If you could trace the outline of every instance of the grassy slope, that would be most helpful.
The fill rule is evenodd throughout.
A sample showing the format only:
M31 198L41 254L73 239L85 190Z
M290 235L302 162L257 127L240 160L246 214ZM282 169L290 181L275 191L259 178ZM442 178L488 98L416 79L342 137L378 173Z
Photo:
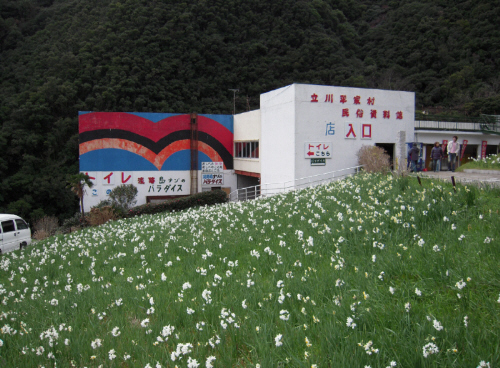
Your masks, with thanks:
M496 154L498 155L492 155L485 158L469 162L459 167L458 167L456 171L462 171L466 169L470 169L491 170L500 170L500 154Z
M12 366L53 366L54 356L58 366L116 367L173 366L196 366L192 358L203 366L230 367L242 366L339 367L385 367L395 361L399 367L448 367L477 366L481 360L495 363L499 360L500 298L498 191L479 192L474 188L459 187L455 194L450 186L424 181L422 188L408 178L379 177L366 175L311 189L257 201L126 220L41 242L30 250L3 255L0 260L1 334L0 360ZM432 342L440 351L424 358L423 347ZM206 365L207 358L213 356L216 360Z

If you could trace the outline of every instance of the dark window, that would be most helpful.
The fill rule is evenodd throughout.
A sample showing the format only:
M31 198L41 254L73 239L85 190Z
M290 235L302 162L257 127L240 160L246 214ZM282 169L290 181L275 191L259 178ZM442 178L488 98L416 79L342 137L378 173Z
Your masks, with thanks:
M259 142L257 141L250 141L248 142L235 142L234 157L237 158L259 158Z
M1 226L2 224L3 231L4 233L11 232L15 231L14 221L13 220L10 220L6 221L2 221Z
M25 221L20 219L16 219L15 222L16 220L17 229L19 230L28 229L28 226Z

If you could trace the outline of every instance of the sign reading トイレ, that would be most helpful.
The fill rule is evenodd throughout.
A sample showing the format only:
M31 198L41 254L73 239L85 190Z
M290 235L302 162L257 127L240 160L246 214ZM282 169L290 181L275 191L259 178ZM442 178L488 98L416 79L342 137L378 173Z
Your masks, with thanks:
M304 151L304 158L332 158L332 142L306 142L304 146L305 150Z

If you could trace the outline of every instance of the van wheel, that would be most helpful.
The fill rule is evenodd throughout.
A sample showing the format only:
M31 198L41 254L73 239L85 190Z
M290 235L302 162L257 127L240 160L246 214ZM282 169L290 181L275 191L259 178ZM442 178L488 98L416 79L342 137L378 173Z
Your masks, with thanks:
M23 250L21 249L26 248L27 244L26 242L22 242L24 243L20 243L20 248L18 249Z

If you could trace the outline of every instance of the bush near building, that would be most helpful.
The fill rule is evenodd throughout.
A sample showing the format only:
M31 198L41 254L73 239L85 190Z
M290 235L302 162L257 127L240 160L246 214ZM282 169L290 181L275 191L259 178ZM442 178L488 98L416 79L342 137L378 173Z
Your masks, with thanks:
M368 172L388 172L390 169L390 157L383 148L375 146L362 146L357 154L358 160L359 165L362 165L364 170Z

